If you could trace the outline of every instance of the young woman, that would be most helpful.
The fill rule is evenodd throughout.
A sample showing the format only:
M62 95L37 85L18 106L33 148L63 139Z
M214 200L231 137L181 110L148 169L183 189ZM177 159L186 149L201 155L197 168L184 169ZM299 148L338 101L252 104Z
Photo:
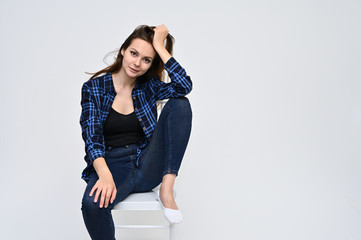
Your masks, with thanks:
M82 110L80 120L82 131L82 137L85 143L85 159L87 166L82 173L82 179L86 180L87 186L83 196L81 209L86 227L92 239L115 239L115 233L111 210L119 202L126 198L130 193L150 191L161 183L158 194L164 210L164 214L170 223L180 223L183 219L182 215L176 204L173 194L173 186L187 146L191 130L192 112L189 101L185 96L192 91L192 81L185 71L172 55L173 39L165 25L154 27L142 25L137 27L121 46L114 63L106 68L96 73L87 81L83 84L81 102ZM157 122L157 106L155 102L162 99L169 99L165 105ZM167 83L161 81L165 68L171 81Z

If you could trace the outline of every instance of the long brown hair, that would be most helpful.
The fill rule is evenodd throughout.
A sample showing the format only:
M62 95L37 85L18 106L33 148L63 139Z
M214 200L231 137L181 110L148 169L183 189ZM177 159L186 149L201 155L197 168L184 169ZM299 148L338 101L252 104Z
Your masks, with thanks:
M134 39L138 38L146 41L152 45L154 34L154 30L155 26L141 25L135 29L132 33L125 41L118 50L117 58L116 56L114 63L103 69L95 73L84 72L93 76L89 80L94 78L103 73L111 72L112 73L117 73L121 69L122 65L123 56L121 54L121 49L126 50L131 44ZM156 53L151 66L147 72L140 77L143 81L158 76L163 82L165 79L164 68L164 64L156 51ZM166 42L165 47L172 56L173 50L174 38L169 33L166 38Z

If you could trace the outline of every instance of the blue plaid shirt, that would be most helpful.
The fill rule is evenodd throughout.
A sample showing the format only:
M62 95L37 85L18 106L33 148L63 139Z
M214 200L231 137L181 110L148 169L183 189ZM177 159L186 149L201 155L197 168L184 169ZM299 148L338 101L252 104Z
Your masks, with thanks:
M85 143L85 155L84 159L87 164L86 168L83 170L81 178L87 182L89 181L91 175L95 170L92 163L96 159L100 157L105 158L105 145L103 131L103 126L110 110L116 94L112 80L111 71L102 76L94 78L85 82L82 87L81 104L82 110L80 118L80 123L82 130L82 137ZM132 97L135 113L144 132L145 136L141 144L137 150L137 154L135 158L137 166L139 163L139 158L142 151L149 143L157 122L157 112L156 101L173 97L178 97L186 95L192 91L192 81L178 62L172 57L163 65L171 79L170 83L165 83L160 80L158 76L149 80L143 80L137 79L136 84L132 91Z

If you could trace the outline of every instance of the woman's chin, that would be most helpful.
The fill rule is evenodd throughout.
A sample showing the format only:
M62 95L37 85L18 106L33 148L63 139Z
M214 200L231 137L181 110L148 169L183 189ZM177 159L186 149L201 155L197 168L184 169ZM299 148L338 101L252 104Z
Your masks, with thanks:
M128 72L127 73L128 77L132 78L136 78L140 76L140 74L139 73L135 73L130 71Z

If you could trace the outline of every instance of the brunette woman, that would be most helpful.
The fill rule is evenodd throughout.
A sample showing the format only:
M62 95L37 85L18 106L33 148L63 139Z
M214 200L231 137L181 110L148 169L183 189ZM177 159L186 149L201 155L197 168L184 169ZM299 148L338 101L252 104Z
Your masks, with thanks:
M171 224L182 222L183 217L175 201L173 194L173 187L190 137L192 121L192 110L187 95L192 89L192 82L185 70L172 55L173 44L174 40L165 25L155 26L142 25L137 27L121 46L113 64L93 74L91 78L83 84L81 103L82 109L80 122L82 129L82 137L85 143L85 160L87 165L82 174L82 179L86 181L87 185L83 196L81 209L86 227L92 239L106 240L115 239L115 231L111 211L115 205L127 197L130 193L150 191L161 184L158 193L159 199L162 204L165 216ZM157 120L157 101L162 99L169 99ZM171 82L163 82L165 70Z

